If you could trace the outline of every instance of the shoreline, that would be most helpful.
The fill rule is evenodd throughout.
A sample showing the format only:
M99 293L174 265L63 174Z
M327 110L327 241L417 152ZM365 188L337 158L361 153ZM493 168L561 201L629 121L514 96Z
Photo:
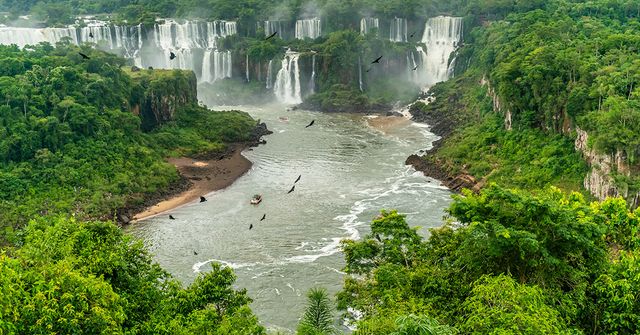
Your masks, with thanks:
M136 213L132 218L131 223L139 222L157 216L198 200L200 196L205 196L210 193L224 189L230 186L239 178L251 169L253 163L241 154L249 146L243 145L237 145L232 150L218 158L204 159L197 159L186 157L169 158L168 162L174 165L182 177L188 181L190 185L187 189L158 202Z

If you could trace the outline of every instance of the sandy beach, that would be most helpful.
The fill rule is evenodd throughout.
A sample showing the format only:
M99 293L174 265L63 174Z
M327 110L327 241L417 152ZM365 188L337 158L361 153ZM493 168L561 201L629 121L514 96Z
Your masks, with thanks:
M238 178L247 172L252 167L252 162L250 161L241 154L243 148L238 148L228 157L221 159L198 160L185 157L168 159L168 162L174 165L182 175L191 181L192 185L188 190L166 200L160 202L135 215L133 221L140 221L171 210L188 203L198 200L200 197L217 190L223 189L229 186Z

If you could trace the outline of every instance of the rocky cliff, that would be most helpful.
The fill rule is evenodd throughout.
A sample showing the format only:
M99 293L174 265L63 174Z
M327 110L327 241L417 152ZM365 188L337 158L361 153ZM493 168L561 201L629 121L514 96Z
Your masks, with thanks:
M615 175L620 175L629 178L632 174L632 170L623 152L619 150L614 154L610 155L598 153L592 148L588 147L588 142L589 136L587 132L577 127L577 137L575 141L576 150L582 152L583 156L591 168L591 170L584 179L584 187L593 195L598 199L602 200L610 196L620 196L626 199L629 204L634 208L640 206L640 192L630 190L628 186L618 182L614 178Z
M150 130L167 122L174 120L177 109L188 105L197 104L197 80L195 75L192 71L176 70L159 70L142 70L131 72L131 78L141 86L141 92L138 93L133 105L132 111L137 111L142 120L142 126L144 130Z

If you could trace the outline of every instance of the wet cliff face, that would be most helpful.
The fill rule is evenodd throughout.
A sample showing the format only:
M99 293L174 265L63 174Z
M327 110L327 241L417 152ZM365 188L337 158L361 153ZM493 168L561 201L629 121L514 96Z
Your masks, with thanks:
M197 98L197 82L195 74L191 71L175 70L144 70L132 73L132 78L140 84L141 91L138 97L139 114L142 119L142 128L147 131L163 124L174 120L178 108L198 103ZM133 110L137 110L135 104Z
M582 152L585 159L591 168L584 181L584 187L598 199L603 200L609 196L621 196L634 208L640 206L640 192L634 192L629 190L629 188L616 182L613 176L617 174L629 177L631 176L631 168L628 164L625 156L622 151L618 151L613 155L602 154L598 153L593 149L588 147L588 133L577 127L577 137L575 143L576 150Z

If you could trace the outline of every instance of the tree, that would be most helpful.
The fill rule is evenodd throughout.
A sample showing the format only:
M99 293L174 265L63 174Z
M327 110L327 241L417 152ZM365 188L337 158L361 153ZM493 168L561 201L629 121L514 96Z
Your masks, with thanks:
M325 289L317 288L312 288L307 294L307 306L304 314L298 326L297 334L304 335L323 335L336 333L332 311L332 307L327 293Z

